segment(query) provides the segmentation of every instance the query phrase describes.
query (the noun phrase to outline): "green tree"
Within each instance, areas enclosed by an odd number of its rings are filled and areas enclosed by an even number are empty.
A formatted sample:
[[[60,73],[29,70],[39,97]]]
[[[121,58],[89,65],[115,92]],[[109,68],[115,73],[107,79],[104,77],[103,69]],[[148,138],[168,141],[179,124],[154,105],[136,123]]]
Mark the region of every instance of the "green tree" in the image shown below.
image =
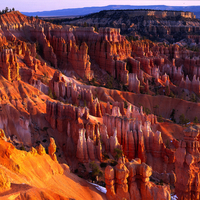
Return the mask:
[[[165,144],[166,146],[166,148],[170,149],[170,144],[168,139]]]
[[[163,122],[163,118],[160,114],[157,119],[159,123],[160,122]]]
[[[25,146],[24,148],[24,144],[22,144],[22,147],[21,145],[20,150],[26,151]]]
[[[146,115],[152,114],[151,113],[151,112],[149,108],[143,107],[143,112],[147,114]]]
[[[166,86],[165,89],[165,95],[169,95],[169,86]]]
[[[124,108],[127,109],[128,108],[128,104],[127,101],[124,101]]]
[[[38,41],[35,43],[36,48],[36,52],[40,55],[43,55],[43,51],[42,47]]]
[[[102,155],[104,160],[105,160],[109,159],[109,155],[105,152],[103,152]]]
[[[196,115],[193,121],[194,124],[200,123],[199,122],[197,117]]]
[[[115,156],[116,161],[117,160],[121,157],[122,157],[123,151],[121,149],[117,148],[115,148],[114,151],[116,155]]]
[[[159,109],[159,105],[156,105],[152,108],[154,108],[154,111],[155,115],[158,115],[159,111],[158,113]]]
[[[8,8],[7,6],[5,9],[5,13],[7,13],[9,9]]]
[[[89,163],[89,165],[92,170],[92,176],[94,177],[98,176],[102,176],[103,174],[101,170],[100,171],[99,166],[94,162],[96,161],[93,161]]]
[[[170,92],[169,97],[175,98],[175,94],[171,91]]]
[[[111,75],[111,77],[108,76],[108,80],[106,86],[107,88],[112,89],[113,89],[113,85],[114,79]]]
[[[184,114],[181,114],[179,117],[179,122],[182,124],[184,124],[185,120],[185,118]]]
[[[87,27],[88,26],[86,21],[85,23],[84,21],[83,27]]]
[[[171,120],[175,123],[176,123],[175,116],[175,109],[173,109],[171,114],[170,115]]]
[[[189,119],[185,118],[185,115],[183,114],[181,114],[179,118],[180,125],[181,124],[187,124],[189,121]]]
[[[197,102],[197,99],[195,94],[192,94],[190,98],[190,101],[195,102]]]
[[[48,93],[48,95],[52,100],[54,97],[51,89],[49,87]]]
[[[87,103],[85,99],[84,100],[84,107],[88,106],[87,105]]]

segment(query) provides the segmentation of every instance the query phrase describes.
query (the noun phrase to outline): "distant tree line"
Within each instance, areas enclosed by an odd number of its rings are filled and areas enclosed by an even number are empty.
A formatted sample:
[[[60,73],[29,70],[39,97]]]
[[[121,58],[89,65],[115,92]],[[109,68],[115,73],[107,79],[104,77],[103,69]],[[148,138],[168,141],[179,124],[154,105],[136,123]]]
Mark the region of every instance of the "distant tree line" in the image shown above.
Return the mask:
[[[8,13],[16,10],[14,9],[16,8],[9,9],[8,7],[4,8],[6,9],[0,10],[0,14],[3,14]]]
[[[45,18],[47,19],[43,19],[44,21],[59,25],[60,25],[64,22],[68,22],[72,20],[71,18],[66,18],[62,19],[58,18],[52,19]]]
[[[84,18],[83,16],[81,17],[76,17],[70,18],[72,17],[68,18],[70,17],[62,18],[57,17],[53,19],[54,18],[47,18],[49,17],[45,18],[46,17],[42,18],[41,19],[43,20],[47,22],[48,22],[59,25],[63,24],[64,22],[68,23],[72,21]]]
[[[92,17],[97,14],[104,14],[104,16],[106,12],[107,13],[111,11],[112,12],[122,12],[126,11],[124,12],[129,11],[157,11],[166,12],[164,11],[171,12],[185,12],[192,13],[189,11],[173,10],[164,10],[148,9],[114,9],[116,10],[111,9],[109,10],[103,10],[98,12],[85,15],[84,17],[88,17],[88,18]]]
[[[172,12],[186,12],[191,13],[191,11],[187,11],[177,10],[162,10],[158,9],[160,10],[154,9],[114,9],[116,10],[111,9],[109,10],[105,10],[108,11],[160,11],[165,12],[163,11]]]

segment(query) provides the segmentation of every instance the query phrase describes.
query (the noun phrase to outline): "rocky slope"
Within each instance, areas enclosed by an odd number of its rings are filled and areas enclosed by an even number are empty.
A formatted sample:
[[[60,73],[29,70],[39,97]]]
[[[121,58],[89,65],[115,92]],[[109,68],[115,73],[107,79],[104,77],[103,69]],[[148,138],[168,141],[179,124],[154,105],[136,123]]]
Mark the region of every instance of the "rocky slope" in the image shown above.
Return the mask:
[[[20,200],[25,199],[67,199],[65,200],[74,199],[106,199],[104,195],[87,182],[74,175],[70,172],[69,167],[65,164],[60,164],[55,160],[54,160],[47,154],[42,146],[38,147],[38,151],[33,147],[30,152],[16,150],[14,146],[6,141],[6,137],[2,137],[3,133],[1,129],[1,137],[0,141],[1,151],[0,178],[1,190],[0,199],[16,199]],[[52,147],[55,151],[57,146],[50,144],[48,153],[50,154],[52,151]]]
[[[187,35],[198,35],[200,22],[193,13],[189,12],[167,11],[145,10],[106,10],[91,14],[75,19],[70,19],[65,23],[81,26],[86,26],[86,22],[88,26],[120,28],[122,33],[130,36],[137,37],[144,36],[152,40],[173,42],[176,42],[187,37]]]
[[[197,117],[196,124],[199,117],[199,109],[198,97],[200,93],[199,72],[199,53],[175,45],[165,46],[146,40],[128,42],[120,33],[120,29],[108,28],[101,28],[98,33],[92,28],[85,28],[66,26],[59,26],[33,18],[29,18],[17,12],[12,12],[0,16],[1,21],[0,42],[0,101],[0,128],[4,130],[6,137],[2,135],[0,142],[2,153],[2,179],[6,179],[2,186],[2,198],[35,198],[34,194],[39,199],[57,198],[64,199],[105,199],[105,195],[96,191],[93,187],[67,170],[67,166],[58,163],[67,163],[71,171],[88,180],[95,180],[103,185],[105,180],[107,189],[107,198],[112,199],[116,197],[129,199],[134,197],[133,191],[137,191],[138,199],[160,199],[160,193],[164,199],[170,199],[170,185],[180,198],[182,191],[187,196],[192,194],[198,196],[198,188],[187,190],[192,186],[196,187],[199,177],[195,175],[198,170],[198,156],[199,135],[192,132],[199,133],[199,127],[192,128],[183,132],[185,127],[172,122],[176,121],[185,124]],[[192,169],[187,176],[193,176],[198,178],[191,178],[188,187],[183,187],[178,169]],[[185,101],[179,98],[173,98],[173,92],[179,97],[184,94]],[[193,169],[193,147],[195,151],[195,165]],[[177,160],[180,152],[184,151],[181,161]],[[190,95],[194,102],[188,102]],[[188,120],[179,117],[183,114]],[[163,117],[165,122],[161,122]]]

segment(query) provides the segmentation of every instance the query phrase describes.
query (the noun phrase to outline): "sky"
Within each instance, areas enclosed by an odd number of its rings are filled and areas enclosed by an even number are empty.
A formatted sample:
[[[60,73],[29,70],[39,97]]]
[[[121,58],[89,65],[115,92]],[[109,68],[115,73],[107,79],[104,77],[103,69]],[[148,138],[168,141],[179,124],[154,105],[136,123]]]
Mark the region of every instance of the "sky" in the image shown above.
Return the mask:
[[[87,0],[0,0],[2,1],[0,5],[0,10],[5,9],[5,7],[11,8],[15,7],[15,10],[19,10],[21,12],[28,12],[45,11],[56,10],[60,9],[73,8],[77,8],[90,7],[97,6],[118,5],[157,5],[178,6],[200,6],[200,0],[138,0]]]

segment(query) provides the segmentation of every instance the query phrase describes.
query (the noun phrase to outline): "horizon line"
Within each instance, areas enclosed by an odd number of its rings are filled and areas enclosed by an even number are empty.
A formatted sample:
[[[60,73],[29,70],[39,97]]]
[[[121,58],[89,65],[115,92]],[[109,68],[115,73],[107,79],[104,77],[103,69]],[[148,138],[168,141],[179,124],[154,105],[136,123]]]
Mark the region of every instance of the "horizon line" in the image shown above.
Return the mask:
[[[174,7],[180,7],[184,8],[191,7],[197,7],[199,6],[200,8],[200,5],[196,5],[184,6],[180,6],[174,5],[176,6],[166,5],[162,4],[164,5],[116,5],[112,4],[114,5],[110,4],[112,5],[100,6],[88,6],[84,7],[70,8],[65,8],[61,9],[49,10],[37,11],[33,11],[27,12],[21,11],[19,12],[26,13],[31,13],[48,12],[55,11],[70,10],[78,9],[91,8],[98,8],[112,6],[130,6],[138,7],[145,6],[143,7],[148,6],[159,6]],[[192,11],[187,11],[190,12]]]

